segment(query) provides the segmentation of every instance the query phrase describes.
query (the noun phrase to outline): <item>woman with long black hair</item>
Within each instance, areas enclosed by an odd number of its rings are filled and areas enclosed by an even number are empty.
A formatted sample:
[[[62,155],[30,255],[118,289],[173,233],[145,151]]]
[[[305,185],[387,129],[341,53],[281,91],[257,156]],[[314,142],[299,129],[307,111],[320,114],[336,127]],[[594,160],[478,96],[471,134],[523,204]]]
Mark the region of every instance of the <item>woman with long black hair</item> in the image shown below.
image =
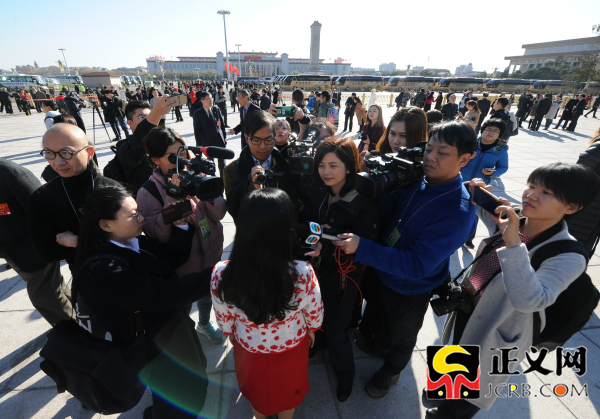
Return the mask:
[[[264,419],[268,415],[277,414],[279,419],[290,419],[310,388],[308,381],[308,352],[315,339],[314,331],[320,328],[323,317],[323,308],[318,284],[310,263],[295,259],[297,242],[295,233],[296,219],[294,209],[288,194],[278,189],[266,188],[253,191],[244,199],[236,223],[237,230],[230,260],[218,263],[213,271],[211,289],[217,320],[224,334],[229,335],[233,344],[236,376],[241,393],[249,400],[256,419]]]
[[[77,301],[79,324],[100,338],[108,331],[113,342],[129,344],[136,340],[140,329],[144,330],[146,351],[149,362],[140,373],[140,378],[153,392],[153,407],[144,411],[144,418],[196,418],[203,408],[207,389],[206,360],[193,323],[183,308],[209,292],[210,269],[180,277],[176,275],[175,269],[187,260],[194,233],[176,228],[167,247],[141,235],[144,219],[133,197],[121,186],[98,188],[92,192],[83,207],[76,255],[72,294]],[[82,317],[82,306],[86,311],[87,318]],[[140,319],[143,324],[138,328]]]
[[[357,192],[354,187],[356,175],[359,169],[359,158],[358,151],[352,139],[332,137],[318,146],[314,162],[314,172],[315,185],[307,192],[308,200],[302,209],[300,219],[303,223],[317,222],[323,227],[356,234],[362,234],[376,240],[379,230],[379,212],[375,201]],[[355,368],[353,357],[352,344],[347,332],[351,324],[354,309],[361,306],[362,298],[358,298],[360,281],[363,273],[364,265],[353,262],[353,258],[342,253],[329,241],[323,240],[319,258],[312,258],[317,269],[325,310],[323,329],[325,333],[318,333],[313,352],[319,349],[328,349],[330,364],[336,375],[338,382],[336,396],[341,403],[348,399],[352,391]]]

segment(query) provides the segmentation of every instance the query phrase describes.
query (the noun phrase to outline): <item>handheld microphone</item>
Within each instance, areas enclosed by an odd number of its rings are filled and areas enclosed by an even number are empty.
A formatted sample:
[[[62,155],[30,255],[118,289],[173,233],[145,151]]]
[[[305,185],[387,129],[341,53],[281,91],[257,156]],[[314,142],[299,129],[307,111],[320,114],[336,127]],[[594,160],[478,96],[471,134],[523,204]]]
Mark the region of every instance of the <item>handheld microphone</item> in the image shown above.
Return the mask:
[[[193,152],[196,154],[203,154],[206,158],[228,159],[232,159],[235,157],[235,153],[231,150],[224,148],[212,146],[202,147],[187,146],[183,146],[184,148]]]
[[[297,236],[300,240],[309,245],[313,245],[317,243],[320,239],[326,239],[332,241],[338,241],[342,240],[334,236],[323,233],[321,226],[317,223],[313,222],[309,222],[309,225],[303,224],[297,224],[296,229]]]

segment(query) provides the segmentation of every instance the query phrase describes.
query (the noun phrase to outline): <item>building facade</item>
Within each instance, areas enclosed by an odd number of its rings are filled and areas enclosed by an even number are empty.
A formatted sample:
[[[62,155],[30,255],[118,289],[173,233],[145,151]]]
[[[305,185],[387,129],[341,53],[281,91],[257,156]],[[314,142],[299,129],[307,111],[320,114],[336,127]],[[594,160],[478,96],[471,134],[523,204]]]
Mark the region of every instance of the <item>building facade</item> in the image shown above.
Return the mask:
[[[396,70],[396,64],[392,62],[390,63],[386,63],[380,64],[379,69],[380,72],[392,72]]]
[[[585,55],[600,54],[600,39],[596,37],[583,38],[521,45],[525,50],[524,54],[519,56],[506,56],[504,60],[509,60],[509,74],[513,73],[517,70],[523,71],[548,65],[559,57],[564,57],[570,66],[579,66],[578,57]]]
[[[229,53],[229,63],[239,69],[240,77],[247,76],[269,77],[290,74],[294,72],[309,72],[310,58],[290,58],[287,53],[280,54],[269,52],[236,52]],[[215,57],[199,57],[181,56],[174,60],[164,60],[163,71],[190,72],[211,70],[224,71],[226,62],[225,55],[218,51]],[[321,73],[333,75],[350,74],[351,63],[343,59],[339,58],[332,61],[319,59]],[[160,73],[159,57],[150,57],[146,59],[149,74]]]

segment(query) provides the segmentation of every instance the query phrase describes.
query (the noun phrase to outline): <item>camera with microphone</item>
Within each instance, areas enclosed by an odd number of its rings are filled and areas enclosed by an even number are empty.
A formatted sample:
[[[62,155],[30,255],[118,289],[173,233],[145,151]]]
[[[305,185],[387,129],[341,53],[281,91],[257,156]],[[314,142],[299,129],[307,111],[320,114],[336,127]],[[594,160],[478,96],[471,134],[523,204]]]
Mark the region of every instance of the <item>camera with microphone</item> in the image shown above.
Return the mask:
[[[168,159],[170,163],[176,164],[176,168],[169,171],[170,174],[177,174],[180,180],[180,186],[176,186],[169,182],[166,189],[168,195],[177,199],[184,199],[188,196],[194,196],[203,201],[212,200],[222,196],[224,189],[224,184],[222,179],[216,176],[216,170],[215,163],[208,158],[219,158],[230,159],[234,157],[233,151],[217,147],[201,147],[183,146],[179,148],[183,148],[193,152],[196,156],[189,160],[178,155],[170,155]],[[200,176],[201,173],[208,176]]]
[[[421,160],[427,143],[422,141],[417,146],[412,148],[400,147],[397,153],[387,153],[380,156],[375,152],[369,156],[365,156],[365,163],[370,172],[359,172],[356,181],[356,190],[360,193],[372,198],[377,198],[379,194],[383,191],[393,192],[407,187],[421,179],[424,174]]]
[[[310,127],[308,130],[307,138],[304,140],[299,139],[295,133],[290,134],[289,149],[288,147],[290,170],[290,174],[312,175],[314,168],[314,160],[315,150],[318,145],[320,133],[319,129],[315,127]]]

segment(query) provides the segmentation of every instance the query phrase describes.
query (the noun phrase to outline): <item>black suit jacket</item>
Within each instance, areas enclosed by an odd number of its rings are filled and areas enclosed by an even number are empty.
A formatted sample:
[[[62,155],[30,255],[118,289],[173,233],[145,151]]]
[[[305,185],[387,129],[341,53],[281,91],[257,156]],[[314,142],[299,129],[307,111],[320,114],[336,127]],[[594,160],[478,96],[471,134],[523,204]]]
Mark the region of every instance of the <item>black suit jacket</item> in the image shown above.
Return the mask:
[[[268,111],[271,104],[271,100],[269,96],[265,94],[260,99],[260,109],[266,111]]]
[[[536,117],[540,117],[537,119],[540,119],[547,114],[547,113],[550,109],[552,105],[552,99],[550,98],[544,98],[538,102],[538,105],[536,111]]]
[[[587,103],[586,99],[585,98],[580,100],[579,101],[573,110],[573,114],[574,116],[578,116],[582,115],[586,107]]]
[[[482,116],[486,116],[489,111],[491,104],[491,103],[487,98],[483,98],[477,101],[479,110],[480,110]]]
[[[244,124],[244,120],[242,117],[244,108],[242,107],[241,106],[239,110],[240,114],[240,121],[241,121],[237,126],[233,128],[235,133],[236,134],[240,134],[238,133],[243,132]],[[252,113],[258,111],[260,111],[260,108],[256,105],[252,103],[250,103],[248,107],[246,118]]]
[[[225,141],[222,139],[226,138],[225,130],[225,126],[221,112],[219,108],[214,105],[210,110],[214,120],[209,118],[204,107],[201,108],[195,111],[193,118],[194,132],[197,146],[201,147],[206,146],[210,146],[225,147]],[[222,132],[223,136],[219,135],[219,128]]]

